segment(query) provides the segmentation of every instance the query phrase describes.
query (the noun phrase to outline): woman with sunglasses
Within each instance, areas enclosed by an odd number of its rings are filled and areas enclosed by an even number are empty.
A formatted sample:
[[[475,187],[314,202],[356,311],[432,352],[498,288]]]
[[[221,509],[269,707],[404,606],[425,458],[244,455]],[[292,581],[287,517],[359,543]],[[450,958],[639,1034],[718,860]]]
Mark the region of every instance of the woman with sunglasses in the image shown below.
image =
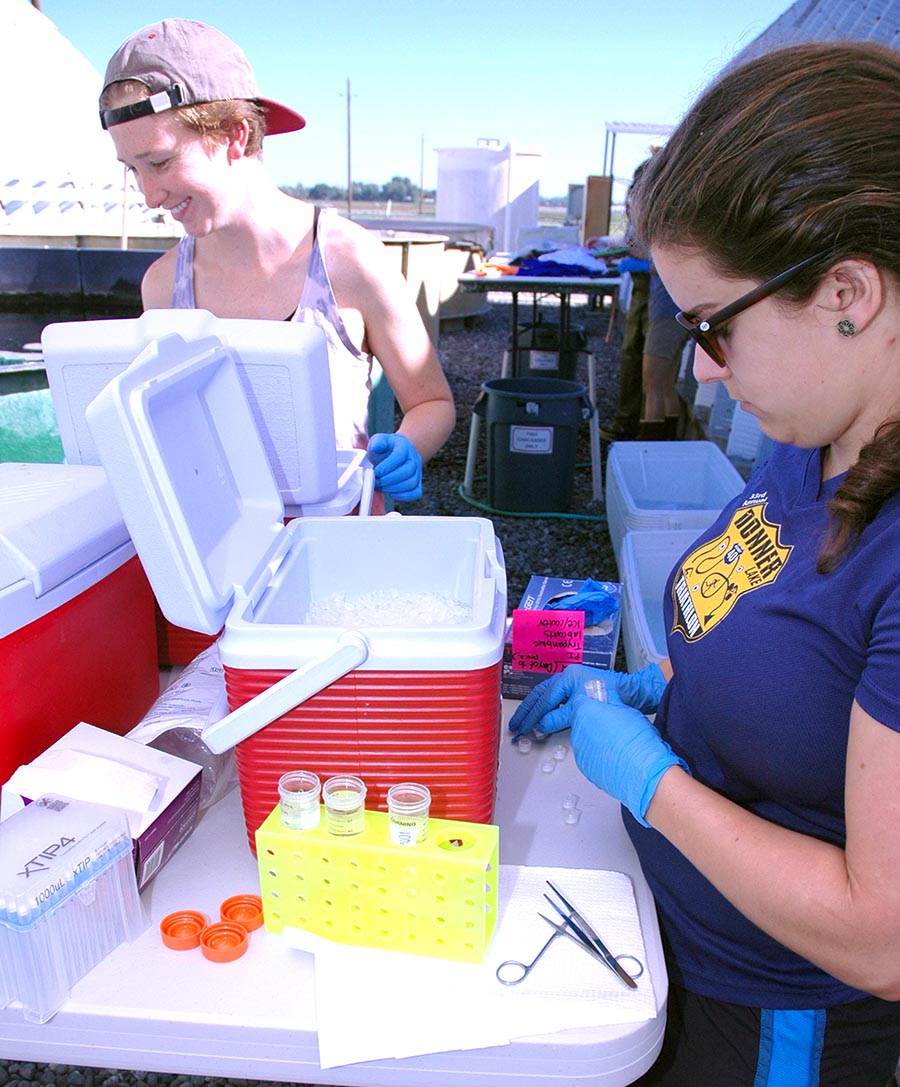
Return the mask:
[[[571,727],[574,755],[585,776],[624,804],[624,819],[657,902],[669,969],[667,1032],[661,1055],[641,1083],[649,1087],[886,1086],[900,1055],[900,138],[900,53],[868,43],[815,43],[772,52],[724,74],[703,94],[644,173],[632,197],[634,220],[697,348],[693,370],[700,382],[721,381],[775,442],[771,456],[671,572],[664,601],[669,660],[632,674],[606,673],[607,703],[589,698],[584,685],[592,670],[573,667],[534,690],[512,718],[513,732]]]

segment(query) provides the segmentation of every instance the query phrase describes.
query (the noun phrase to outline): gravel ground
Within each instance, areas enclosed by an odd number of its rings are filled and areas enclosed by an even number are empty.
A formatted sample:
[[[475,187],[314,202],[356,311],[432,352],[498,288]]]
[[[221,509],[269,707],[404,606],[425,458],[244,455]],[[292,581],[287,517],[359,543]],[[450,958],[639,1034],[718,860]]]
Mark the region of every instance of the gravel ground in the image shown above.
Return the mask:
[[[425,493],[415,512],[445,515],[490,516],[503,547],[508,577],[510,607],[516,606],[532,574],[617,581],[617,570],[606,526],[603,503],[593,501],[588,426],[583,424],[579,435],[572,500],[567,516],[503,516],[474,507],[458,493],[464,477],[472,407],[480,395],[482,382],[499,376],[503,351],[508,342],[511,324],[508,296],[489,294],[490,308],[488,313],[471,319],[471,328],[442,329],[440,344],[442,362],[456,400],[458,415],[457,427],[447,444],[426,466]],[[572,310],[572,322],[583,327],[596,360],[596,382],[599,418],[603,422],[613,417],[617,392],[619,335],[608,346],[604,340],[609,312],[576,304]],[[486,454],[483,430],[477,458],[472,497],[486,504]],[[575,379],[587,385],[587,357],[579,355]],[[546,302],[546,320],[554,319],[551,302]],[[520,321],[528,309],[520,305]],[[607,446],[600,446],[604,462]]]
[[[489,295],[489,312],[469,319],[470,326],[441,329],[440,356],[457,403],[458,424],[446,447],[427,465],[423,500],[403,506],[405,513],[450,516],[490,516],[504,551],[511,609],[517,604],[532,574],[603,580],[619,580],[601,504],[593,501],[587,424],[582,427],[576,457],[576,471],[569,517],[499,516],[469,504],[459,493],[464,478],[472,406],[479,397],[483,381],[499,376],[503,351],[509,339],[511,324],[509,296]],[[210,1079],[197,1076],[90,1068],[0,1059],[0,1087],[243,1087],[260,1081]],[[608,312],[576,304],[572,311],[572,321],[583,326],[596,360],[598,410],[601,421],[610,419],[616,406],[618,334],[609,346],[604,342]],[[485,504],[485,452],[482,438],[473,486],[473,499]],[[586,361],[580,355],[576,379],[587,384]],[[263,1083],[260,1087],[283,1087],[279,1084]],[[620,667],[625,667],[620,643]]]

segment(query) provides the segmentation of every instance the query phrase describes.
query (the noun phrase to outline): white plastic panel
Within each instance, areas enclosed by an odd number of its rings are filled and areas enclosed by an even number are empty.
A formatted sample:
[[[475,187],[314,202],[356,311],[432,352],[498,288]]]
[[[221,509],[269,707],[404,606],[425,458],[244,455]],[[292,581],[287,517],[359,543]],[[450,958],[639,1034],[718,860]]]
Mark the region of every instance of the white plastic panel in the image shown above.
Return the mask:
[[[43,355],[64,450],[68,463],[100,464],[97,446],[85,418],[86,408],[112,378],[121,372],[153,341],[177,332],[187,341],[199,341],[214,336],[233,350],[241,384],[286,505],[328,502],[338,491],[338,470],[328,354],[324,334],[317,327],[293,322],[218,318],[203,310],[150,310],[137,319],[85,321],[51,324],[42,333]]]
[[[235,587],[254,584],[280,547],[286,546],[281,497],[239,378],[235,356],[215,338],[189,343],[177,334],[153,342],[88,405],[86,415],[93,439],[163,613],[172,623],[209,634],[219,631],[231,606]]]
[[[22,580],[32,583],[34,597],[42,596],[127,541],[128,532],[103,468],[78,465],[5,462],[0,465],[0,591]]]

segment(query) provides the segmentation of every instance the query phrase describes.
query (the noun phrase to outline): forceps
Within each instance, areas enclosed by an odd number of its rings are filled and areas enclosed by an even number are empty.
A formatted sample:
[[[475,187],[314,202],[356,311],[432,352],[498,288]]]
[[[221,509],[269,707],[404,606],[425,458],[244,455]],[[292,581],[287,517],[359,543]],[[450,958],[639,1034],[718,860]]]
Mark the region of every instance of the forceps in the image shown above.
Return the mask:
[[[613,955],[580,912],[567,900],[553,883],[548,879],[547,883],[550,888],[568,910],[567,914],[547,895],[543,896],[574,930],[585,946],[593,949],[607,966],[631,989],[637,988],[636,979],[643,975],[644,965],[633,955]],[[637,970],[633,976],[628,974],[619,961],[624,959],[636,964]]]
[[[560,936],[567,936],[584,949],[600,960],[600,955],[590,947],[582,943],[578,936],[568,930],[565,921],[560,924],[540,913],[540,917],[548,923],[554,931],[546,942],[531,962],[527,964],[518,960],[511,959],[500,963],[496,970],[496,977],[503,984],[509,986],[520,984],[526,978],[556,938]]]
[[[548,885],[566,907],[567,914],[545,893],[544,897],[563,919],[561,924],[539,913],[540,917],[549,924],[554,931],[532,961],[527,964],[518,960],[506,960],[496,968],[496,977],[503,984],[509,986],[522,983],[558,936],[566,936],[610,969],[631,989],[637,988],[636,979],[643,974],[643,964],[632,955],[613,956],[606,946],[584,918],[548,879]],[[638,969],[633,976],[628,974],[620,964],[619,959],[625,959],[635,963]]]

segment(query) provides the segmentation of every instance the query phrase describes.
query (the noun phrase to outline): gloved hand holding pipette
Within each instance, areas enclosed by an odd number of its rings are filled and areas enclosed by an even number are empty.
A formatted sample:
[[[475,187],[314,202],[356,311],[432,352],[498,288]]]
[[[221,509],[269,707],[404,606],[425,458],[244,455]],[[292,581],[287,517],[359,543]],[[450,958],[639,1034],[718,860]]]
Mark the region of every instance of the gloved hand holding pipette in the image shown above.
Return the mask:
[[[398,433],[377,433],[369,439],[367,451],[369,460],[374,467],[375,479],[375,489],[399,501],[410,501],[422,497],[422,459],[415,446],[408,438]]]
[[[606,701],[600,701],[587,691],[601,671],[580,666],[570,666],[565,672],[537,686],[520,705],[509,726],[517,734],[533,730],[548,733],[571,727],[572,748],[579,770],[595,785],[622,803],[641,824],[648,825],[644,817],[663,774],[672,766],[679,766],[690,772],[685,762],[675,754],[643,712],[622,702],[614,683],[606,688]],[[605,673],[614,677],[621,674]]]
[[[595,697],[598,684],[617,694],[621,702],[648,715],[656,711],[667,682],[658,665],[652,663],[637,672],[625,673],[599,669],[581,665],[571,665],[562,672],[543,681],[529,692],[510,720],[509,728],[516,738],[534,729],[540,733],[550,733],[570,726],[563,716],[557,716],[551,712],[570,700],[577,693],[585,693],[585,685],[590,685],[587,691]],[[531,720],[539,722],[537,726],[530,724]]]

